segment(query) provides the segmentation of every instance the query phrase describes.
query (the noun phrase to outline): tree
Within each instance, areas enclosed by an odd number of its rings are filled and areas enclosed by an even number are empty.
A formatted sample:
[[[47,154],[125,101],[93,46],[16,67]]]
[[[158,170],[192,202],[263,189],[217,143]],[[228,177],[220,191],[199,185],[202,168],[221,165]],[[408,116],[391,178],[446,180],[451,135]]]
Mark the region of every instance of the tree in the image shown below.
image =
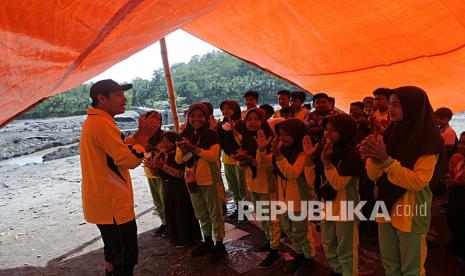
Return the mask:
[[[178,107],[183,107],[198,101],[209,101],[217,108],[221,102],[227,99],[232,99],[242,103],[243,93],[248,90],[256,90],[260,92],[259,103],[276,103],[276,91],[281,89],[298,90],[299,88],[226,53],[218,51],[213,51],[202,56],[193,56],[189,62],[173,64],[171,69]],[[66,92],[51,97],[23,116],[23,118],[38,118],[58,116],[68,116],[85,114],[85,110],[91,105],[88,93],[91,83],[81,85]],[[168,97],[165,76],[163,68],[154,70],[151,80],[137,78],[132,81],[133,89],[125,93],[128,100],[127,108],[134,106],[142,106],[154,108],[163,107],[162,101],[168,101]]]

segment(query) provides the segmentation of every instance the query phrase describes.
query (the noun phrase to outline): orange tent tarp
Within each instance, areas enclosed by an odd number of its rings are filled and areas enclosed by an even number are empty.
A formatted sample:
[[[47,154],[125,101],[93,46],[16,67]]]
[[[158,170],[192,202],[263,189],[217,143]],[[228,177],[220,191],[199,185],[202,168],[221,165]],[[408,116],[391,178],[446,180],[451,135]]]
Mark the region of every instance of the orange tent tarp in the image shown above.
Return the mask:
[[[339,108],[347,109],[348,103],[370,94],[377,87],[394,87],[404,85],[418,85],[427,91],[434,106],[449,106],[455,111],[465,111],[465,0],[426,1],[364,0],[353,1],[203,0],[166,0],[60,1],[2,1],[0,12],[0,125],[42,99],[69,89],[87,80],[134,53],[153,43],[174,30],[181,28],[213,45],[295,83],[311,92],[325,91],[336,97]]]

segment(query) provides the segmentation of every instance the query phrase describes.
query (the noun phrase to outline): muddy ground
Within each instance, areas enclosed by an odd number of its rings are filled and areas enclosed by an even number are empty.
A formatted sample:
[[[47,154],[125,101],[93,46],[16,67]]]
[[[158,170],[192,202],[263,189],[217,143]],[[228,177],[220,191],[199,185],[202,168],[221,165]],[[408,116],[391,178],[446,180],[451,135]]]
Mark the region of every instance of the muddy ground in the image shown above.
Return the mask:
[[[57,153],[59,147],[78,143],[82,124],[86,116],[72,116],[74,117],[42,119],[34,120],[17,120],[0,129],[0,160],[5,160],[49,149],[51,149],[46,161],[62,158],[79,154],[78,147],[75,146],[69,153],[66,149],[62,149]],[[121,121],[117,122],[120,129],[126,130],[138,128],[136,121]]]
[[[0,161],[0,275],[103,275],[102,262],[103,258],[102,243],[96,226],[85,223],[82,216],[80,188],[81,179],[79,157],[76,155],[42,163],[20,166],[21,162],[12,162],[23,157]],[[152,232],[160,223],[159,218],[152,213],[153,206],[142,168],[131,171],[133,181],[139,237],[139,263],[136,269],[136,275],[238,275],[283,275],[284,258],[270,269],[260,270],[255,267],[264,256],[253,252],[253,247],[266,242],[263,233],[254,225],[249,223],[241,224],[233,223],[234,226],[249,233],[245,238],[227,241],[228,256],[224,262],[214,266],[209,265],[206,258],[193,258],[188,255],[188,248],[178,249],[168,245],[165,238],[153,236]],[[31,145],[33,149],[56,141],[62,143],[78,137],[82,116],[63,119],[52,119],[31,121],[27,124],[23,121],[0,130],[0,148],[3,156],[8,156],[4,152],[4,148],[10,148],[10,156],[23,155],[26,151],[18,146]],[[435,197],[431,236],[439,243],[429,249],[426,267],[429,275],[465,275],[465,263],[455,255],[445,251],[444,246],[449,239],[445,217],[446,208],[437,206],[444,204],[444,197]],[[377,246],[375,233],[362,229],[360,233],[360,275],[383,275]],[[314,268],[314,275],[331,275],[320,246]],[[289,258],[289,248],[283,244],[281,249],[283,257]],[[18,147],[10,144],[15,140]],[[38,139],[38,136],[51,137]]]

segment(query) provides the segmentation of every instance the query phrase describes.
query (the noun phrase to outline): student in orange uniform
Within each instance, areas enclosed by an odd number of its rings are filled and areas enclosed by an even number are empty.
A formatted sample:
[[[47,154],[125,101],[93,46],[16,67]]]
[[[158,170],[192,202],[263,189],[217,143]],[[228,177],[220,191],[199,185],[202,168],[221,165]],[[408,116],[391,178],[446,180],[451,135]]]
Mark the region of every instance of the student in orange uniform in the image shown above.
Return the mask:
[[[278,96],[278,103],[280,107],[279,109],[275,110],[274,114],[274,118],[279,118],[281,117],[280,110],[285,107],[289,107],[290,101],[290,96],[291,92],[288,90],[280,90],[277,92]]]
[[[204,102],[200,102],[205,105],[207,108],[209,114],[209,118],[208,120],[210,129],[215,131],[216,132],[217,132],[220,121],[215,119],[214,114],[213,115],[214,111],[213,105],[209,102],[203,101]],[[226,214],[227,212],[227,201],[225,191],[225,187],[221,177],[220,179],[221,181],[217,184],[217,189],[222,201],[222,205],[223,213]],[[219,164],[220,168],[221,170],[221,164]]]
[[[250,90],[246,92],[243,97],[244,98],[244,102],[246,106],[246,110],[243,110],[241,113],[241,119],[243,120],[245,117],[246,111],[252,108],[258,107],[257,106],[259,98],[259,92],[257,91]]]
[[[295,115],[294,117],[303,121],[306,117],[309,112],[309,110],[304,107],[303,106],[304,103],[306,99],[306,93],[302,91],[295,91],[290,94],[290,106],[294,109]]]
[[[440,169],[436,166],[440,153],[443,149],[443,144],[439,131],[436,126],[434,114],[426,93],[418,87],[408,86],[390,90],[389,113],[392,122],[386,130],[383,137],[379,135],[370,135],[362,143],[360,149],[363,158],[367,158],[366,165],[368,177],[378,183],[378,201],[383,201],[390,215],[390,220],[378,217],[378,233],[381,256],[386,275],[425,275],[424,264],[427,256],[426,237],[430,227],[432,195],[429,185],[434,173]]]
[[[389,123],[389,111],[388,113],[389,108],[388,104],[389,98],[389,94],[390,90],[386,88],[378,88],[373,92],[374,98],[375,96],[374,103],[375,110],[372,117],[373,129],[374,133],[381,134],[382,136]]]
[[[374,111],[374,97],[368,96],[366,97],[364,97],[362,101],[364,106],[363,110],[368,117],[372,116],[372,115]]]
[[[151,194],[156,213],[159,217],[161,221],[161,224],[154,232],[155,235],[164,235],[166,232],[166,225],[163,196],[163,182],[161,178],[155,173],[145,164],[144,168],[144,172],[146,176]],[[161,114],[156,111],[150,111],[145,114],[146,117],[150,116],[154,116],[159,118],[160,123],[160,127],[152,137],[150,138],[146,156],[148,160],[152,160],[157,157],[160,152],[161,144],[160,146],[161,137],[164,132],[161,128],[162,120]]]
[[[448,159],[450,158],[456,149],[456,145],[458,140],[456,133],[449,123],[452,118],[453,114],[451,110],[446,107],[441,107],[443,108],[438,108],[435,112],[437,119],[437,123],[446,148]]]
[[[188,109],[186,126],[181,135],[182,140],[176,143],[177,145],[175,160],[179,164],[185,164],[186,168],[186,184],[189,190],[196,217],[199,220],[204,238],[204,242],[190,252],[194,256],[198,256],[210,253],[209,262],[215,263],[225,256],[226,252],[223,242],[225,233],[224,222],[222,207],[222,198],[218,190],[218,185],[222,185],[220,170],[220,149],[216,132],[210,128],[208,108],[202,103],[194,103]],[[215,241],[215,246],[213,243],[212,234]]]
[[[256,157],[262,155],[266,155],[271,159],[270,147],[268,145],[270,140],[274,134],[267,123],[265,112],[259,108],[254,108],[247,111],[242,127],[242,133],[239,139],[241,140],[241,152],[236,156],[242,167],[245,171],[247,188],[251,195],[254,202],[276,200],[276,178],[273,172],[273,167],[271,163],[265,164],[257,162]],[[268,255],[259,265],[260,268],[267,268],[272,266],[279,258],[278,251],[280,244],[280,229],[278,221],[267,218],[261,221],[261,226],[267,238],[267,243],[256,251],[269,251]],[[258,141],[263,142],[264,139],[265,144],[258,143]]]
[[[314,143],[320,142],[324,132],[323,123],[325,117],[334,114],[333,109],[332,111],[328,95],[324,93],[318,93],[313,96],[312,100],[314,109],[314,111],[308,113],[304,120],[306,125],[308,129],[309,134],[312,138]]]
[[[354,207],[360,202],[359,191],[359,184],[360,178],[363,168],[363,163],[359,153],[354,149],[357,133],[355,121],[348,114],[337,114],[329,116],[325,119],[325,142],[321,157],[324,167],[324,173],[327,181],[320,187],[323,200],[332,202],[332,214],[334,218],[325,218],[321,223],[322,242],[323,242],[327,259],[335,274],[347,276],[358,275],[358,227],[357,218],[343,218],[341,210],[341,201],[353,202]]]
[[[232,157],[240,148],[240,143],[235,140],[235,124],[242,125],[240,106],[235,100],[226,100],[219,105],[224,118],[223,121],[218,124],[217,130],[219,142],[222,152],[222,161],[223,163],[225,176],[227,181],[229,190],[232,194],[236,207],[233,213],[227,217],[228,219],[235,220],[238,216],[238,202],[245,199],[245,190],[244,186],[245,178],[243,170],[240,170],[237,164],[237,160]]]
[[[175,143],[178,136],[175,132],[164,132],[161,136],[161,151],[148,166],[155,174],[159,175],[163,186],[163,200],[165,208],[166,220],[166,231],[169,241],[178,248],[191,245],[196,241],[200,241],[202,237],[199,224],[195,216],[194,211],[184,178],[184,166],[176,163],[175,160],[176,145]]]
[[[302,220],[292,219],[288,214],[292,212],[297,217],[301,216],[302,211],[302,202],[314,199],[313,181],[306,181],[313,179],[310,175],[315,173],[314,166],[310,167],[308,173],[304,171],[305,159],[305,155],[303,151],[303,138],[305,134],[305,126],[302,120],[294,118],[283,121],[276,126],[276,134],[278,135],[273,142],[272,147],[273,156],[271,160],[268,156],[263,154],[257,155],[257,163],[265,166],[268,162],[272,162],[275,167],[278,181],[278,200],[286,203],[288,212],[280,216],[281,225],[282,229],[287,235],[292,242],[294,248],[297,255],[295,259],[286,265],[284,272],[291,272],[297,275],[309,275],[313,262],[313,258],[316,254],[315,245],[307,217]]]

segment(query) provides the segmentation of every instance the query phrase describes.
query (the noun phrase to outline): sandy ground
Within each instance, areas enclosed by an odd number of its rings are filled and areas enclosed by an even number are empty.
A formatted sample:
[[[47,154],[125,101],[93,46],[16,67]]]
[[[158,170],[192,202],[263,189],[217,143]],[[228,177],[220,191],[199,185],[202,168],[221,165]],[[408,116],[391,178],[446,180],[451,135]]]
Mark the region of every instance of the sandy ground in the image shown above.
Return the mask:
[[[98,236],[98,229],[93,225],[86,224],[83,220],[80,189],[81,183],[79,156],[56,160],[41,164],[33,164],[20,167],[8,166],[1,166],[0,170],[2,191],[0,195],[0,252],[0,263],[2,268],[14,267],[27,264],[37,266],[45,266],[47,262],[80,246]],[[132,171],[135,200],[135,210],[140,217],[138,221],[139,232],[144,232],[153,228],[160,223],[157,216],[152,215],[152,203],[142,168],[140,167]],[[100,239],[75,254],[83,254],[101,247],[102,243]],[[65,257],[72,258],[74,253]]]
[[[0,275],[95,275],[102,272],[102,244],[98,230],[94,225],[86,224],[82,217],[80,190],[80,168],[78,156],[37,164],[33,164],[19,167],[8,165],[0,165],[0,232]],[[263,256],[253,252],[253,247],[265,242],[264,234],[253,224],[235,224],[235,226],[251,234],[242,239],[229,241],[226,245],[229,255],[224,263],[211,267],[205,258],[193,258],[188,255],[188,249],[177,249],[168,245],[166,239],[153,236],[152,230],[160,224],[159,218],[152,214],[152,203],[150,194],[141,166],[131,172],[133,181],[139,238],[139,264],[136,269],[136,275],[196,275],[206,273],[213,275],[281,275],[284,264],[283,260],[268,271],[255,268]],[[432,231],[440,243],[440,247],[430,249],[427,263],[428,275],[463,275],[465,264],[454,255],[445,251],[443,247],[449,238],[445,223],[445,209],[435,206]],[[376,235],[362,230],[360,234],[360,275],[383,275],[382,269],[375,239]],[[316,259],[314,275],[329,275],[329,269],[320,246]],[[283,257],[289,258],[289,248],[282,246]],[[437,203],[444,202],[439,198]]]
[[[82,214],[80,187],[81,179],[79,157],[74,156],[38,164],[18,165],[21,158],[26,160],[29,156],[0,161],[0,275],[102,275],[103,246],[97,227],[84,222]],[[160,224],[159,218],[152,213],[153,206],[150,193],[141,166],[131,172],[133,182],[139,237],[139,263],[136,269],[136,275],[196,275],[200,274],[217,275],[281,275],[284,261],[267,270],[260,270],[256,267],[263,255],[254,253],[252,248],[266,241],[263,234],[255,225],[234,223],[234,227],[250,234],[240,240],[232,240],[227,243],[228,257],[224,262],[211,267],[205,258],[193,258],[188,255],[188,249],[177,249],[168,245],[166,239],[153,236],[152,230]],[[39,120],[39,125],[34,121],[22,121],[13,123],[9,128],[0,130],[0,149],[3,155],[6,148],[14,155],[21,155],[27,152],[18,145],[29,145],[33,148],[55,141],[62,143],[63,139],[54,138],[55,134],[63,138],[76,137],[82,121],[80,117],[74,118],[55,119]],[[444,203],[445,197],[436,197],[431,234],[438,242],[438,246],[429,249],[426,267],[429,275],[465,275],[465,263],[452,254],[445,251],[444,246],[449,239],[445,217],[445,209],[436,205]],[[360,275],[383,275],[376,240],[376,233],[361,230],[360,235]],[[316,259],[314,275],[329,275],[329,269],[320,246]],[[283,257],[289,258],[289,248],[282,246]],[[75,129],[64,131],[63,126],[76,123]],[[26,139],[40,136],[50,138]],[[16,147],[11,145],[16,140]]]
[[[7,165],[0,166],[2,193],[0,197],[0,262],[1,266],[0,275],[60,275],[64,273],[75,275],[93,275],[101,272],[102,244],[97,227],[83,222],[80,193],[80,169],[78,156],[39,164],[33,164],[19,167]],[[160,224],[159,218],[152,214],[152,203],[150,194],[141,166],[131,172],[133,181],[139,237],[140,260],[135,274],[142,275],[147,273],[164,274],[197,274],[204,270],[207,263],[206,259],[198,260],[189,257],[187,249],[176,249],[168,245],[164,238],[153,237],[152,230]],[[248,224],[238,226],[251,235],[247,239],[229,241],[227,245],[230,256],[226,265],[213,268],[214,273],[231,275],[254,271],[262,256],[252,253],[252,247],[265,241],[263,234],[255,225]],[[321,266],[320,271],[327,271],[327,267]],[[278,265],[275,272],[279,274],[281,270]]]

